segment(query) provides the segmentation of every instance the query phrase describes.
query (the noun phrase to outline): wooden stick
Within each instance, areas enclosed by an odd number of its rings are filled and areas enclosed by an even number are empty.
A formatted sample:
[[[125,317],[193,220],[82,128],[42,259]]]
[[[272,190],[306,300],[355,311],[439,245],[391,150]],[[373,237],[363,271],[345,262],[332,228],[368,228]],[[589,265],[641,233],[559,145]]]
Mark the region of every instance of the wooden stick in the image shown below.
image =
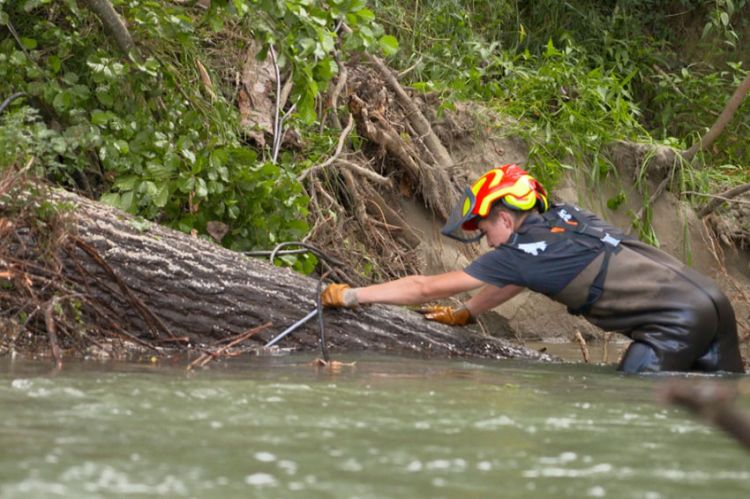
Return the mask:
[[[583,357],[584,363],[589,363],[590,360],[588,347],[585,340],[580,332],[581,331],[576,330],[574,338],[579,345]]]
[[[608,348],[609,344],[612,334],[611,332],[605,332],[604,335],[604,339],[602,357],[602,362],[604,363],[608,363],[608,354],[609,356]]]
[[[54,317],[54,309],[58,301],[57,297],[53,297],[48,303],[45,309],[45,321],[49,342],[56,366],[58,369],[62,368],[62,361],[61,352],[58,344],[56,330],[56,325]]]
[[[187,366],[187,370],[191,370],[196,367],[203,367],[213,360],[218,358],[225,353],[228,349],[262,331],[273,325],[270,321],[267,323],[249,330],[236,336],[231,342],[215,351],[216,352],[207,352],[203,354]]]
[[[706,134],[699,139],[691,148],[681,154],[687,161],[691,161],[699,151],[708,149],[719,136],[728,123],[731,121],[735,112],[739,107],[746,94],[750,91],[750,72],[739,85],[725,106],[722,112]]]
[[[735,200],[732,199],[750,190],[750,183],[747,183],[728,190],[718,195],[710,195],[713,199],[704,205],[698,212],[698,217],[703,218],[712,212],[722,204],[727,201],[732,201],[743,204],[743,201]]]
[[[298,181],[302,181],[311,173],[313,173],[328,166],[337,160],[343,149],[346,139],[353,128],[354,124],[353,114],[349,113],[348,122],[345,128],[339,137],[334,154],[321,164],[308,168],[297,177]]]
[[[340,165],[350,169],[355,172],[380,185],[388,187],[392,187],[393,183],[391,179],[378,174],[372,170],[363,167],[351,161],[341,158],[337,158],[335,161],[337,165]]]

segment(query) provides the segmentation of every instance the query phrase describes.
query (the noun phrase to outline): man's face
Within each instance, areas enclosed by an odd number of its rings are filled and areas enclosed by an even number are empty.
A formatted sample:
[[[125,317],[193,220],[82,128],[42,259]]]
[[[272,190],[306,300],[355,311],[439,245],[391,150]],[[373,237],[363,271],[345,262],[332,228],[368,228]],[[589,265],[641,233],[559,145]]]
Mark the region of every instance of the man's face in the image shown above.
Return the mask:
[[[487,243],[494,248],[506,243],[512,235],[514,228],[514,221],[512,216],[508,212],[501,211],[496,214],[487,218],[482,219],[478,222],[477,226],[486,236]]]

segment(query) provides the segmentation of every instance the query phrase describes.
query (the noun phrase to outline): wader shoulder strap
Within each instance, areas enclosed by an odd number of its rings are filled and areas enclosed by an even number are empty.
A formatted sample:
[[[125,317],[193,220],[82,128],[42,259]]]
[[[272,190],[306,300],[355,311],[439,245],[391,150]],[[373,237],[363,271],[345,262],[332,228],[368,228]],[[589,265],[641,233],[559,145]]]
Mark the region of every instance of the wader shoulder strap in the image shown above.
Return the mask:
[[[583,219],[575,215],[564,205],[556,205],[541,215],[550,230],[544,234],[537,233],[533,235],[514,233],[512,238],[505,245],[527,252],[531,250],[542,250],[553,241],[582,235],[597,241],[600,247],[605,253],[601,266],[589,289],[586,301],[580,307],[573,309],[568,307],[568,312],[574,315],[579,315],[588,313],[593,305],[601,296],[604,290],[604,284],[611,255],[620,251],[621,238],[611,234],[600,228],[591,226]]]

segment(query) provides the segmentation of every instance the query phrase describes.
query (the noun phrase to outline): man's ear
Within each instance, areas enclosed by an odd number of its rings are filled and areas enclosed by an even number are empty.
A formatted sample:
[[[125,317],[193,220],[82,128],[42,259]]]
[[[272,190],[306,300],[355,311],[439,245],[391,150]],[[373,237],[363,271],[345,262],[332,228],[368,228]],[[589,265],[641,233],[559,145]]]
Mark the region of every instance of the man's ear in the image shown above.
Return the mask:
[[[512,230],[514,226],[514,220],[511,214],[505,211],[500,211],[499,216],[500,216],[505,227],[510,229]]]

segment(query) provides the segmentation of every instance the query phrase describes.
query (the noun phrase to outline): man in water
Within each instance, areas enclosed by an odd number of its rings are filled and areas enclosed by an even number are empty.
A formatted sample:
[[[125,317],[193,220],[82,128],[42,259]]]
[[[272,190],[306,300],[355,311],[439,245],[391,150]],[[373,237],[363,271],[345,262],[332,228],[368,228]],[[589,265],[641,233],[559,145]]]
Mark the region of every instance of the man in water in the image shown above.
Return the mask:
[[[322,304],[328,307],[353,307],[367,303],[420,304],[481,288],[483,288],[460,307],[429,307],[425,318],[451,325],[464,325],[483,312],[494,308],[515,296],[525,288],[542,293],[567,306],[570,313],[580,315],[604,330],[621,332],[633,340],[617,368],[628,373],[668,371],[744,372],[738,345],[735,316],[730,302],[714,282],[661,251],[632,238],[588,212],[567,204],[549,205],[546,192],[538,181],[517,165],[503,165],[484,174],[467,190],[442,231],[444,235],[465,242],[474,242],[485,236],[492,250],[476,259],[464,269],[431,276],[415,275],[367,287],[351,288],[345,284],[331,284],[322,292]]]

